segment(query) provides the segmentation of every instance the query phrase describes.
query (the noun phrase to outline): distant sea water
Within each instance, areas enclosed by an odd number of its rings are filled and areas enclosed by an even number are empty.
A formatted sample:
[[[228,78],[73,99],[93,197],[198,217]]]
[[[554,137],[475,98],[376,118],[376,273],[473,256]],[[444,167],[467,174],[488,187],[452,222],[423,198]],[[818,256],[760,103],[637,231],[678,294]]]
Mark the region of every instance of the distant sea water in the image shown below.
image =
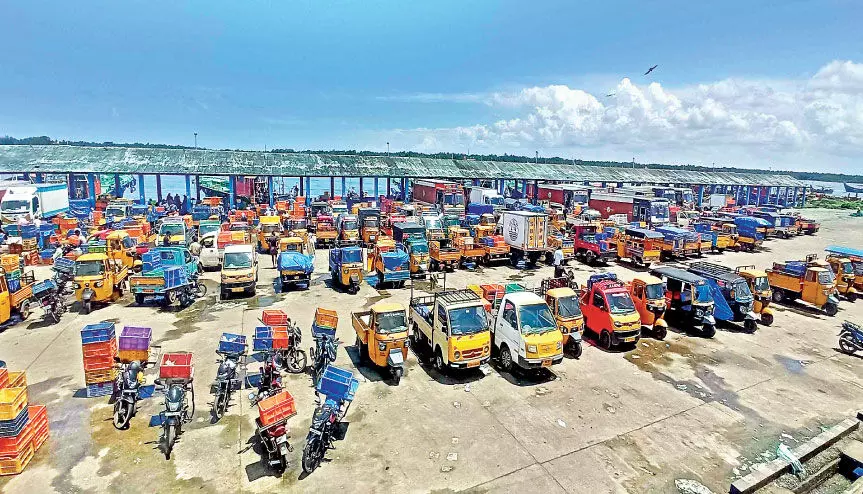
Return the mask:
[[[162,176],[162,196],[169,194],[186,194],[185,178],[181,176]],[[310,178],[310,191],[304,191],[306,196],[317,197],[330,190],[330,178]],[[295,186],[300,187],[298,178],[276,177],[274,181],[275,194],[288,193]],[[156,198],[156,183],[155,176],[144,176],[145,192],[147,199]],[[353,190],[359,193],[359,178],[349,178],[345,180],[346,192]],[[363,188],[367,195],[372,195],[374,188],[374,179],[364,179]],[[379,194],[386,194],[386,179],[378,179]],[[335,195],[342,195],[341,178],[335,178]],[[136,199],[140,196],[137,190],[133,193],[127,190],[124,197],[132,199]],[[195,181],[193,176],[191,182],[191,191],[193,198],[195,195]],[[396,188],[396,180],[392,180],[392,188]]]
[[[803,182],[816,188],[822,188],[833,189],[832,195],[839,196],[843,196],[847,194],[845,190],[844,184],[840,182],[827,182],[808,180],[803,180]]]

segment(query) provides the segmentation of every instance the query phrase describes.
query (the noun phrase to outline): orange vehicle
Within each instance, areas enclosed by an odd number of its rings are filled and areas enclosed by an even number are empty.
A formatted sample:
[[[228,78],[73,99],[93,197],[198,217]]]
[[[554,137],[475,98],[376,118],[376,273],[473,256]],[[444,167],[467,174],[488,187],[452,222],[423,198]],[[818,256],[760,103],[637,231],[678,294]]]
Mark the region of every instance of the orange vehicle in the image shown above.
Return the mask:
[[[316,231],[316,247],[330,247],[335,245],[338,234],[335,228],[332,216],[324,215],[319,215],[317,218]]]
[[[466,263],[471,263],[478,264],[485,254],[485,250],[481,246],[477,244],[471,236],[469,230],[458,227],[451,227],[449,232],[452,245],[454,248],[459,250],[461,257],[460,263],[462,266]]]
[[[585,328],[598,336],[600,346],[607,349],[624,344],[636,344],[641,337],[641,318],[626,286],[618,280],[615,274],[611,273],[590,275],[585,291],[581,294],[580,305],[585,323]]]

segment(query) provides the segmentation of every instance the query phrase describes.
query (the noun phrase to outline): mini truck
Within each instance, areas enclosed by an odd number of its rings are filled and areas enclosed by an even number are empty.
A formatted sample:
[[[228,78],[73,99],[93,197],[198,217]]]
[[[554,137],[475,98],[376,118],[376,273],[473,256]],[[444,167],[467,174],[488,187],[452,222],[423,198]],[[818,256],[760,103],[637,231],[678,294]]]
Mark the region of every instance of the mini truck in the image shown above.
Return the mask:
[[[220,288],[221,298],[225,299],[231,293],[243,292],[255,295],[258,276],[258,267],[257,256],[251,244],[241,244],[225,246],[224,256],[220,280]]]
[[[407,357],[407,348],[408,328],[405,308],[399,303],[386,302],[382,301],[375,304],[368,311],[352,313],[352,325],[357,335],[356,346],[360,353],[361,358],[368,357],[370,361],[378,366],[389,368],[395,383],[398,384],[404,371],[404,361]]]
[[[410,222],[400,222],[392,226],[393,232],[394,240],[398,242],[402,242],[409,253],[410,257],[410,272],[412,277],[424,278],[429,270],[429,247],[425,237],[425,229],[420,225]]]
[[[652,230],[638,228],[625,228],[623,235],[617,237],[616,242],[616,252],[618,260],[628,260],[633,263],[640,265],[647,265],[660,260],[661,251],[660,245],[665,237],[661,234]]]
[[[279,272],[279,280],[283,288],[290,285],[303,285],[307,288],[310,286],[312,273],[314,269],[314,256],[308,253],[307,244],[301,237],[290,237],[283,239],[280,243],[280,252],[277,259],[277,263]]]
[[[451,369],[461,369],[479,367],[490,359],[490,337],[483,300],[471,290],[447,290],[433,295],[412,297],[410,301],[410,314],[411,338],[415,349],[425,346],[432,354],[434,367],[441,372]]]
[[[578,223],[573,226],[574,234],[574,240],[575,256],[587,264],[593,264],[599,262],[606,263],[617,258],[617,251],[611,248],[607,239],[607,234],[600,231],[598,226],[594,224]]]
[[[510,248],[506,243],[502,236],[493,236],[492,233],[494,226],[481,224],[474,226],[474,236],[479,246],[484,250],[483,261],[484,265],[489,265],[495,262],[508,260],[510,256]]]
[[[624,344],[636,344],[641,337],[641,319],[627,287],[612,273],[590,275],[585,291],[581,294],[580,305],[585,321],[585,328],[598,336],[599,344],[602,348],[608,349]]]
[[[377,274],[377,286],[379,287],[386,283],[391,283],[393,287],[401,288],[410,277],[410,257],[402,244],[396,244],[392,239],[381,237],[377,242],[374,249],[369,255],[371,266],[369,270]]]
[[[785,262],[774,262],[772,268],[766,270],[768,281],[772,291],[773,302],[781,303],[787,300],[799,299],[825,311],[826,315],[833,316],[838,312],[839,301],[833,272],[829,269],[815,266],[807,266],[806,261],[789,261]]]
[[[547,222],[548,217],[543,213],[524,211],[503,211],[501,218],[504,239],[511,250],[511,265],[516,266],[523,261],[530,265],[535,265],[546,249]]]
[[[369,247],[375,243],[380,234],[380,228],[381,212],[379,208],[360,208],[358,213],[360,236],[362,242],[364,246]]]
[[[188,289],[190,275],[197,274],[199,267],[198,260],[184,247],[156,247],[145,254],[142,273],[129,277],[130,288],[138,305],[144,304],[147,299],[160,299],[163,306],[169,306],[179,299]],[[176,268],[181,268],[182,273],[172,271]]]
[[[495,299],[495,306],[491,324],[493,349],[498,357],[501,367],[508,372],[515,366],[527,370],[546,368],[563,361],[563,337],[546,302],[535,293],[526,291],[518,291],[505,294],[501,299]]]

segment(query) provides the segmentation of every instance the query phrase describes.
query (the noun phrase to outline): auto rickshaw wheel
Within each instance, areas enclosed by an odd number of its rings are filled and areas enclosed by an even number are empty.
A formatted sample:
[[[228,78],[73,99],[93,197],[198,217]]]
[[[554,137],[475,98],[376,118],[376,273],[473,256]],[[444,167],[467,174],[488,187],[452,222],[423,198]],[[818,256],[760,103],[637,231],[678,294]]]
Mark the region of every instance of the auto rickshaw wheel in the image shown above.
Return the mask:
[[[855,302],[857,298],[857,294],[853,292],[851,292],[845,294],[846,299],[850,302]]]
[[[571,354],[574,359],[579,359],[583,352],[583,348],[581,342],[574,342],[571,338],[568,345]]]
[[[773,314],[763,313],[761,315],[761,323],[766,326],[770,326],[773,322],[774,318]]]
[[[714,337],[716,330],[714,325],[708,324],[706,324],[702,326],[702,336],[706,338],[710,338]]]
[[[365,346],[364,346],[362,341],[359,336],[360,335],[357,335],[355,343],[358,353],[361,362],[365,360]]]
[[[654,325],[654,335],[655,339],[660,340],[664,340],[667,335],[667,328],[664,326],[660,326]]]
[[[784,295],[781,290],[782,289],[777,289],[773,291],[772,295],[772,299],[774,302],[781,303],[784,299]]]
[[[599,343],[601,347],[607,350],[610,350],[612,345],[611,342],[611,335],[607,330],[603,330],[599,336]]]
[[[392,373],[394,386],[395,385],[399,385],[402,376],[404,371],[403,368],[399,367],[400,368],[393,369]]]
[[[92,309],[92,305],[91,301],[87,300],[88,301],[82,301],[81,306],[81,311],[82,311],[84,315],[86,315],[90,313]]]
[[[848,334],[846,334],[839,338],[839,346],[841,351],[847,354],[852,355],[858,350],[853,338]]]
[[[145,300],[145,296],[142,294],[134,294],[135,302],[138,305],[143,305]]]
[[[838,311],[838,306],[835,304],[830,303],[832,304],[829,304],[825,305],[824,309],[827,315],[832,317],[836,315]]]
[[[744,327],[745,331],[749,333],[753,333],[755,332],[757,328],[757,324],[755,320],[753,319],[748,319],[744,321]]]

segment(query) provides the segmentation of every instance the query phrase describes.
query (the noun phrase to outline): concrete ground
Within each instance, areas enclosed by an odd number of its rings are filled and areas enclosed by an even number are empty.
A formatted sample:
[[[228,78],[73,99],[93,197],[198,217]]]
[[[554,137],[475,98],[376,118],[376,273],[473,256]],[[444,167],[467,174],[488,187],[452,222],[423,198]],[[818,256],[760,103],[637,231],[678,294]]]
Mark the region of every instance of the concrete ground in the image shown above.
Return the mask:
[[[295,491],[404,492],[677,492],[675,480],[693,480],[718,493],[727,492],[731,480],[746,474],[753,464],[773,459],[780,440],[793,446],[860,410],[863,393],[863,361],[837,352],[837,335],[842,319],[863,321],[863,302],[841,304],[840,314],[832,318],[800,305],[777,307],[775,323],[749,335],[733,327],[720,327],[715,338],[707,340],[672,330],[664,342],[645,338],[635,348],[613,353],[589,345],[579,360],[569,359],[541,376],[510,375],[494,369],[442,376],[411,352],[402,384],[394,388],[376,369],[359,366],[349,314],[387,298],[406,304],[411,290],[377,290],[366,283],[355,297],[329,287],[326,253],[319,250],[311,290],[274,294],[270,258],[262,258],[257,297],[224,301],[216,300],[218,273],[207,273],[209,296],[183,311],[136,306],[129,297],[85,316],[68,312],[58,325],[44,326],[39,315],[0,333],[0,357],[13,369],[27,370],[31,402],[48,405],[52,436],[21,476],[0,478],[2,492],[264,492],[276,489]],[[283,308],[301,324],[306,349],[311,344],[310,326],[316,306],[335,308],[340,314],[338,364],[353,369],[362,381],[349,414],[347,435],[314,474],[301,479],[300,457],[314,407],[314,395],[308,375],[286,375],[286,387],[296,398],[299,414],[290,420],[292,453],[290,469],[280,478],[263,467],[253,444],[255,411],[243,393],[236,393],[226,417],[212,425],[208,387],[216,373],[216,345],[222,331],[251,335],[264,308]],[[196,359],[196,415],[167,461],[157,448],[158,428],[148,426],[149,416],[163,408],[160,395],[144,400],[128,431],[114,430],[107,398],[81,398],[84,381],[79,331],[85,324],[103,320],[123,325],[150,326],[163,351],[192,351]],[[749,264],[767,268],[773,260],[798,258],[836,243],[857,247],[863,243],[863,223],[843,212],[810,211],[824,223],[818,235],[768,241],[763,253],[729,253],[708,257],[729,266]],[[522,281],[533,285],[552,273],[548,266],[524,273],[505,266],[475,272],[459,271],[446,279],[450,288],[475,283]],[[596,269],[573,262],[582,283]],[[634,271],[613,264],[608,268],[628,280]],[[40,267],[37,278],[48,276]]]

